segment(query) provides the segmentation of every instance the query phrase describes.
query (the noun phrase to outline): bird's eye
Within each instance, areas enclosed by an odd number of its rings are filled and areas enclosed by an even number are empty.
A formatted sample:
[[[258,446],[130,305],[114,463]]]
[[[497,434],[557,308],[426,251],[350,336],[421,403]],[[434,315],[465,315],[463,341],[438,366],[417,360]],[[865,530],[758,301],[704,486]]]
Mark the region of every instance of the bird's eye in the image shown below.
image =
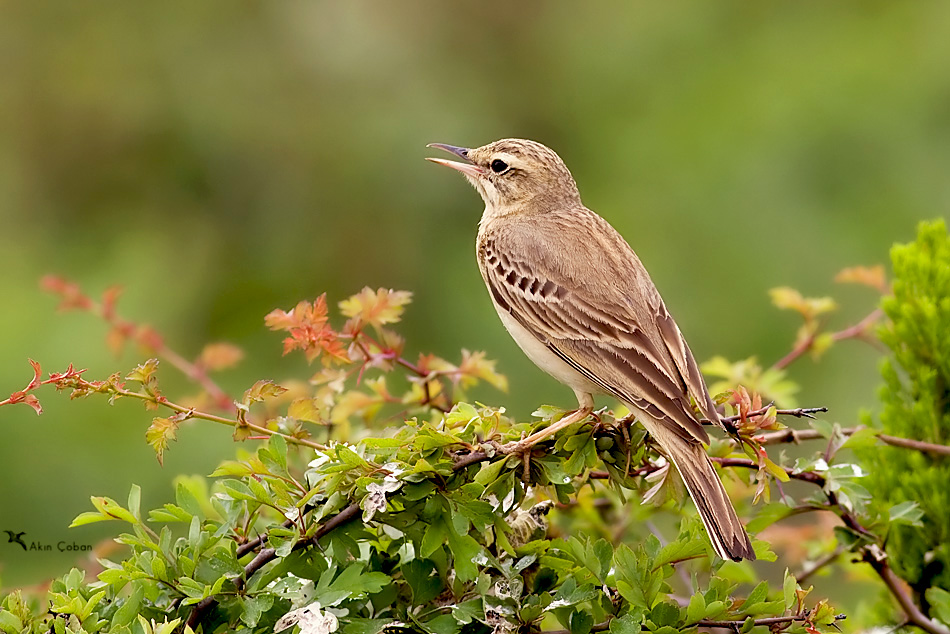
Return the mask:
[[[494,173],[499,174],[505,171],[509,168],[508,164],[503,161],[499,159],[496,159],[491,162],[490,167]]]

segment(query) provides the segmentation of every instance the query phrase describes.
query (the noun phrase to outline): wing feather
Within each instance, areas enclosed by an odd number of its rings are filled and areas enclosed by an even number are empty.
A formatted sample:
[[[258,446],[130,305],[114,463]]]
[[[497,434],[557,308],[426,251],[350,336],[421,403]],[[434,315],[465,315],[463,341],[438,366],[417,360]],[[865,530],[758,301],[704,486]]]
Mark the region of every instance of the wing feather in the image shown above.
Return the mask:
[[[532,218],[530,231],[520,230],[518,223],[506,222],[504,233],[483,231],[479,241],[479,259],[483,277],[497,305],[508,312],[550,350],[606,392],[653,417],[687,440],[708,442],[708,437],[690,406],[689,397],[693,396],[704,416],[718,422],[715,409],[689,348],[636,255],[607,222],[584,208],[590,228],[588,240],[566,244],[558,236],[566,221],[577,227],[576,219],[561,218],[555,213]],[[573,249],[571,260],[575,268],[568,268],[559,249]],[[535,239],[539,229],[547,232],[543,243]]]

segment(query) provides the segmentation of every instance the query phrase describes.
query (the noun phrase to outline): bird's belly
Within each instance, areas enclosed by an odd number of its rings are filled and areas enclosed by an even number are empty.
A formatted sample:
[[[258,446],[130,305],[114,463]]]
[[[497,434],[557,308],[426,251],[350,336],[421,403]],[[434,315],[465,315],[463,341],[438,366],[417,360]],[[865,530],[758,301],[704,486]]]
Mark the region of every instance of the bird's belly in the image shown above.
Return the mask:
[[[601,391],[597,386],[562,359],[554,353],[523,326],[507,311],[493,303],[504,326],[517,344],[533,363],[557,380],[571,388],[577,393],[593,394]]]

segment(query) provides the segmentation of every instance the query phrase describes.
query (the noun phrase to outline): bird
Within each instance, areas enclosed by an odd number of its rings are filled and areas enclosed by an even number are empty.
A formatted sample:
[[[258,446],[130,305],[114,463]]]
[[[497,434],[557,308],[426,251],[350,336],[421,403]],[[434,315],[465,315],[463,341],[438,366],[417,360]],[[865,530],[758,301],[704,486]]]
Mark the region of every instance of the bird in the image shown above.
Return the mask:
[[[430,157],[426,160],[457,170],[474,186],[486,205],[477,232],[476,253],[481,274],[500,320],[520,348],[541,369],[574,391],[579,409],[519,442],[516,448],[523,451],[560,430],[587,417],[593,411],[595,394],[608,394],[626,405],[680,474],[704,524],[715,553],[725,560],[756,559],[751,542],[706,451],[709,440],[702,419],[724,426],[693,355],[641,261],[623,237],[605,219],[583,205],[576,182],[562,159],[546,145],[525,139],[506,138],[473,149],[438,143],[427,146],[449,152],[465,162]]]

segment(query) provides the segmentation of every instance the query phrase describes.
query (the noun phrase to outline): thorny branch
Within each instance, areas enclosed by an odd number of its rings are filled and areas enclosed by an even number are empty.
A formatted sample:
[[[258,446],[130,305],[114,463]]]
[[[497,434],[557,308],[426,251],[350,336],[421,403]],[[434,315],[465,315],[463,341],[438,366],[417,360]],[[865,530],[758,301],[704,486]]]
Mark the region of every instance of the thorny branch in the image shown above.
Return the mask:
[[[775,617],[768,617],[753,619],[753,625],[756,626],[788,624],[795,622],[807,622],[810,616],[807,610],[804,614]],[[708,627],[728,628],[733,630],[738,631],[746,624],[746,620],[718,620],[702,619],[694,623],[695,626]],[[609,630],[609,621],[607,622],[593,625],[590,630],[592,632],[601,632]],[[542,634],[571,634],[570,630],[552,630],[540,632]],[[835,620],[838,621],[848,618],[843,614],[835,615]]]
[[[824,437],[816,430],[812,429],[798,430],[787,429],[781,431],[768,433],[756,437],[757,442],[762,445],[766,445],[786,443],[792,443],[796,444],[802,441],[820,439]],[[950,455],[950,446],[881,434],[875,436],[882,442],[894,446],[916,450],[925,453],[931,453],[941,455]],[[849,436],[864,428],[860,426],[849,428],[841,428],[840,433],[844,436]]]
[[[349,505],[318,528],[312,536],[302,538],[294,544],[293,550],[299,550],[313,545],[330,532],[352,520],[360,514],[360,508],[358,502]],[[264,548],[244,568],[242,577],[235,580],[235,584],[240,591],[248,579],[265,565],[276,558],[276,551],[272,548]],[[212,596],[204,599],[195,605],[187,620],[185,625],[194,629],[209,611],[217,604],[217,600]],[[261,545],[263,540],[257,542],[257,545]],[[246,549],[244,555],[251,551]]]
[[[320,526],[312,536],[299,539],[293,546],[293,550],[299,550],[315,544],[323,537],[336,528],[356,518],[360,512],[360,507],[358,503],[351,503],[339,513]],[[264,548],[245,566],[242,577],[234,582],[240,590],[251,576],[265,565],[276,558],[276,551],[272,548]],[[186,623],[194,629],[201,620],[218,602],[212,597],[208,597],[195,605]],[[238,557],[246,555],[264,544],[267,535],[262,535],[257,538],[239,546],[237,552]],[[456,463],[453,467],[453,471],[458,471],[475,462],[464,464]]]
[[[319,450],[326,449],[325,445],[270,429],[246,420],[238,420],[200,411],[171,401],[163,395],[146,390],[137,392],[126,389],[116,376],[106,381],[87,381],[81,376],[86,370],[75,370],[71,364],[64,373],[51,373],[48,379],[42,381],[40,363],[30,360],[34,370],[34,378],[24,390],[16,392],[7,399],[0,401],[0,406],[22,402],[30,404],[39,414],[42,410],[38,402],[30,392],[43,385],[52,384],[58,389],[72,389],[74,396],[81,396],[93,393],[107,394],[112,398],[127,397],[144,401],[152,405],[164,407],[182,415],[182,420],[188,418],[200,419],[234,427],[244,427],[258,434],[270,436],[275,435],[283,437],[288,443],[305,446]]]

